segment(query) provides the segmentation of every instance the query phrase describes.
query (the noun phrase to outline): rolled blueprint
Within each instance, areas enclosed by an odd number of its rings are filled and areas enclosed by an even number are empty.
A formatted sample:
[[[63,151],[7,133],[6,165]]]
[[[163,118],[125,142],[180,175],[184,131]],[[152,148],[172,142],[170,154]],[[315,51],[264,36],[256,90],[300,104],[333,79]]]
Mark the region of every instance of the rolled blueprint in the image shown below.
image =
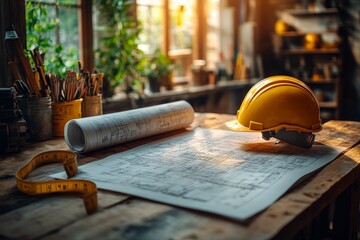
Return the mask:
[[[68,146],[75,152],[82,153],[116,145],[125,142],[150,136],[187,127],[191,124],[194,119],[194,111],[191,105],[184,100],[175,102],[137,109],[102,115],[71,120],[66,123],[64,130],[64,137]]]

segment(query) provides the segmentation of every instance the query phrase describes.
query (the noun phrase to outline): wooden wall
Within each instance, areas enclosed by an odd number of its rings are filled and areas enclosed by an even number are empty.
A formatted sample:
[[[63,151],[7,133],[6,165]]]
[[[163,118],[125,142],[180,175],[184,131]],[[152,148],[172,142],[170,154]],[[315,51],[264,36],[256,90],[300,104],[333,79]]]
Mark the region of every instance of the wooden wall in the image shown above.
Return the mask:
[[[0,65],[0,87],[10,86],[12,79],[10,79],[10,74],[8,74],[8,69],[7,62],[14,59],[15,56],[13,51],[6,48],[5,37],[5,31],[9,29],[13,26],[17,32],[23,46],[25,46],[26,41],[25,14],[25,0],[1,0],[0,3]]]

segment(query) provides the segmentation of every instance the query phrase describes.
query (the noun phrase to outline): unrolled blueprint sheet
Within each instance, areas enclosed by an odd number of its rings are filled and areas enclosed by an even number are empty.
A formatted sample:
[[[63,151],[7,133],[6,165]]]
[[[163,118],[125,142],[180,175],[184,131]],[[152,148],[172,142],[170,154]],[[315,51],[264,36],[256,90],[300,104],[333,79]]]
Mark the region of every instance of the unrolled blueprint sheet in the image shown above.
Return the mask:
[[[243,133],[220,130],[212,130],[197,128],[179,135],[142,146],[81,166],[75,178],[87,179],[95,182],[99,188],[116,191],[171,204],[218,214],[239,220],[245,220],[267,207],[282,195],[298,180],[303,176],[325,165],[337,157],[344,148],[337,148],[321,145],[315,145],[310,149],[304,149],[283,143],[267,142],[260,138],[261,133]],[[57,178],[66,178],[65,173],[52,175]]]

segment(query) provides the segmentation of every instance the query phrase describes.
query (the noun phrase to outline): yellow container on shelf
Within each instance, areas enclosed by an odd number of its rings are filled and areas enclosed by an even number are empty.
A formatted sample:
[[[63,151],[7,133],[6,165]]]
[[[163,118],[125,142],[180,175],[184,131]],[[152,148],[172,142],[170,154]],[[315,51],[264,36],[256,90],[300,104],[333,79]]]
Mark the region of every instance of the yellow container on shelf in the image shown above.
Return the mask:
[[[319,48],[320,46],[320,42],[321,40],[319,34],[313,33],[307,33],[304,38],[304,45],[305,49],[309,50],[313,50]]]
[[[77,100],[66,102],[60,102],[62,103],[54,102],[52,104],[52,116],[53,132],[53,136],[57,136],[60,137],[64,136],[64,127],[67,122],[72,119],[80,118],[82,117],[81,104],[83,100],[81,99],[77,99]]]

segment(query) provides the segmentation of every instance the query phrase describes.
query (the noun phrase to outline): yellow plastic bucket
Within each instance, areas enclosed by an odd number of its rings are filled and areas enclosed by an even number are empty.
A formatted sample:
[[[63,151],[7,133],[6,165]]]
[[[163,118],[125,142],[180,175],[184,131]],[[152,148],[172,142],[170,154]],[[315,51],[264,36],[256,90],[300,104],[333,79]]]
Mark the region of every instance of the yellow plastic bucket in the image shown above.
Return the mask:
[[[53,102],[52,105],[52,116],[53,132],[53,136],[57,136],[60,137],[64,136],[64,127],[67,122],[72,119],[81,118],[82,116],[81,107],[82,99],[78,99],[73,101],[57,103],[58,102]]]

